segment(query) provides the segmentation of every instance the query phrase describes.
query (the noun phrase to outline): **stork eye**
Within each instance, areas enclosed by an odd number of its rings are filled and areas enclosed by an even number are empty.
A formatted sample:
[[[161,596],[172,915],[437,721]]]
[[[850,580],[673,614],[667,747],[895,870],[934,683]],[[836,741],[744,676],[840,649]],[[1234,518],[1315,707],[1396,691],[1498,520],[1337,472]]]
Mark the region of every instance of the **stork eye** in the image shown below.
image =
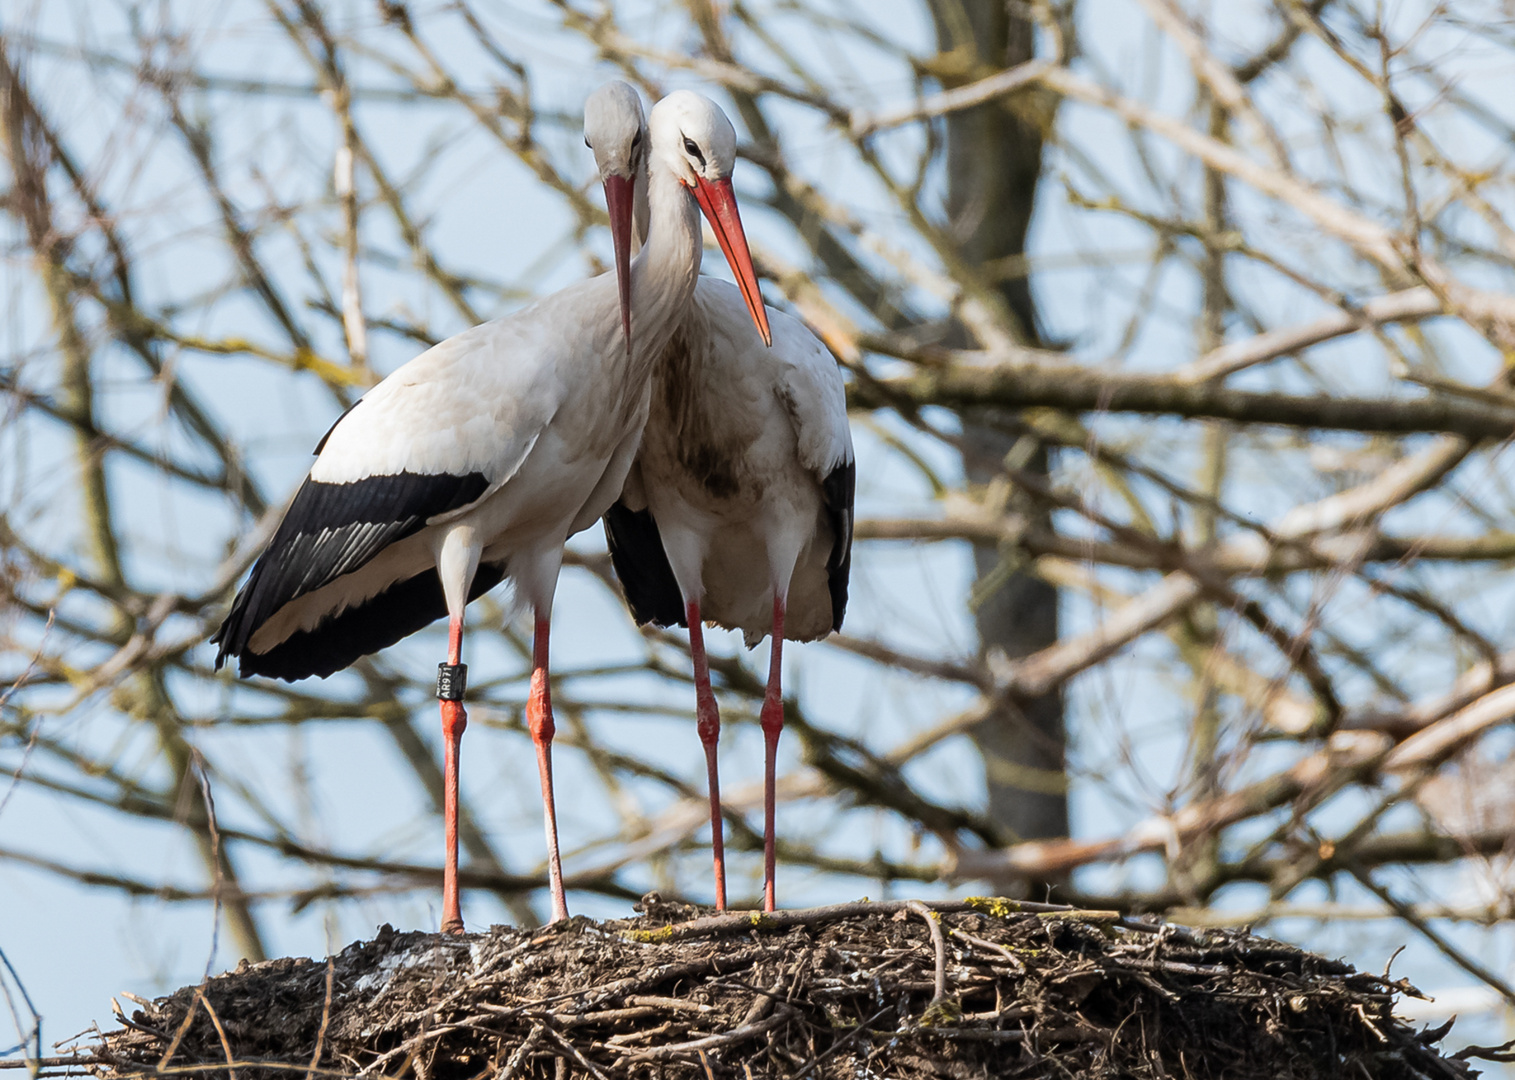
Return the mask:
[[[702,168],[706,163],[705,159],[697,144],[691,139],[685,137],[684,144],[684,150],[698,160]]]

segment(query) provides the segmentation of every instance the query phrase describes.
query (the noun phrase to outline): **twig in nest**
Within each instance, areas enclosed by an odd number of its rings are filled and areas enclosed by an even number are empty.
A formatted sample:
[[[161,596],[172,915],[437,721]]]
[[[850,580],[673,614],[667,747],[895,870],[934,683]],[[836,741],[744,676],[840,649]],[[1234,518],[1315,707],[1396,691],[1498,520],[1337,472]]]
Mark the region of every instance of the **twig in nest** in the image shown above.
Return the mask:
[[[446,1033],[449,1027],[435,1028],[423,1026],[418,1034],[391,1050],[381,1055],[363,1069],[358,1072],[357,1076],[372,1075],[384,1065],[402,1055],[412,1055],[417,1048],[430,1039],[437,1038]],[[400,1075],[406,1070],[402,1069]]]
[[[920,901],[910,900],[907,905],[909,909],[922,917],[926,922],[929,929],[935,954],[934,994],[931,1006],[940,1003],[945,997],[946,984],[945,969],[945,942],[937,914]]]
[[[519,1068],[540,1041],[546,1029],[544,1024],[537,1023],[507,1061],[496,1080],[512,1080]]]
[[[753,1001],[742,1018],[738,1026],[747,1026],[763,1019],[779,1000],[790,1000],[779,993],[788,979],[786,975],[781,974],[768,991],[753,987],[749,987],[755,994]],[[738,980],[734,980],[739,985],[748,986]]]
[[[1515,1062],[1515,1052],[1510,1051],[1515,1045],[1515,1039],[1500,1045],[1487,1047],[1471,1045],[1453,1054],[1452,1057],[1457,1060],[1467,1060],[1473,1058],[1501,1063],[1510,1063]]]
[[[1198,975],[1226,975],[1231,973],[1231,969],[1221,965],[1201,965],[1172,961],[1117,957],[1110,960],[1111,965],[1138,971],[1159,971]]]
[[[512,1017],[537,1010],[543,1005],[575,998],[585,997],[593,992],[595,988],[577,989],[536,999],[514,1006],[507,1007],[488,1002],[478,1002],[479,1007],[500,1017]]]
[[[1022,1030],[1009,1030],[962,1028],[929,1028],[928,1032],[939,1037],[960,1040],[998,1042],[1021,1042],[1026,1040],[1027,1034]],[[1058,1041],[1072,1041],[1076,1039],[1093,1039],[1097,1033],[1069,1033],[1068,1029],[1060,1029],[1042,1036],[1046,1039]]]
[[[166,1068],[187,1032],[194,1018],[198,1004],[203,1000],[203,995],[197,993],[192,1000],[189,1008],[157,1065],[157,1069],[161,1071]]]
[[[233,1064],[234,1058],[225,1029],[220,1019],[210,1002],[203,989],[197,989],[196,993],[202,1005],[210,1018],[219,1038],[227,1063],[228,1080],[237,1080],[237,1074]]]
[[[319,1064],[330,1019],[330,1010],[333,990],[334,968],[334,958],[329,955],[327,961],[324,998],[321,1023],[318,1032],[307,1075],[312,1074]]]
[[[927,904],[919,900],[899,901],[862,901],[804,909],[766,913],[755,911],[703,917],[654,929],[623,931],[630,940],[646,943],[674,943],[692,939],[743,933],[755,930],[779,930],[877,915],[889,915],[919,907],[943,913],[962,913],[973,911],[998,917],[1020,914],[1050,915],[1073,921],[1117,923],[1125,928],[1148,934],[1159,932],[1162,926],[1112,911],[1078,909],[1068,905],[1041,903],[994,897],[971,897],[961,900],[934,901]]]
[[[555,1030],[551,1028],[545,1028],[546,1033],[583,1068],[598,1080],[608,1080],[607,1076],[598,1068],[586,1059],[580,1050],[572,1043]]]
[[[1024,974],[1027,970],[1025,964],[1017,957],[1007,949],[1000,945],[975,936],[956,928],[949,928],[949,933],[975,947],[994,952],[1006,959],[1019,973]]]
[[[0,1060],[0,1069],[26,1069],[30,1072],[36,1070],[64,1069],[71,1071],[80,1066],[113,1066],[114,1062],[100,1057],[91,1055],[71,1056],[62,1056],[8,1060]]]
[[[139,1023],[127,1017],[115,997],[111,998],[112,1011],[117,1021],[127,1027],[165,1040],[169,1038],[168,1034],[160,1029]]]
[[[701,977],[719,968],[729,972],[748,967],[765,955],[763,949],[752,949],[740,953],[708,957],[694,962],[678,964],[664,964],[645,970],[637,975],[599,984],[561,996],[582,996],[589,1005],[637,992],[648,987],[681,979]]]
[[[202,984],[209,981],[218,946],[221,923],[223,886],[223,866],[221,852],[221,841],[213,795],[211,789],[207,763],[198,749],[191,748],[192,762],[197,774],[200,792],[206,815],[206,824],[211,842],[212,859],[214,867],[212,929],[210,948],[202,978]]]
[[[726,1033],[705,1037],[691,1041],[647,1049],[630,1054],[617,1063],[617,1068],[625,1064],[662,1060],[737,1043],[766,1032],[788,1021],[797,1011],[787,1006],[780,1006],[773,1016],[758,1023],[741,1027]]]
[[[629,995],[625,999],[628,1006],[639,1006],[706,1013],[713,1011],[712,1006],[676,998],[669,997],[638,995]]]
[[[894,1006],[888,1005],[876,1012],[845,1037],[812,1058],[799,1068],[793,1071],[785,1080],[798,1080],[828,1059],[851,1045],[863,1034],[870,1029],[872,1024],[888,1013],[894,1011]]]

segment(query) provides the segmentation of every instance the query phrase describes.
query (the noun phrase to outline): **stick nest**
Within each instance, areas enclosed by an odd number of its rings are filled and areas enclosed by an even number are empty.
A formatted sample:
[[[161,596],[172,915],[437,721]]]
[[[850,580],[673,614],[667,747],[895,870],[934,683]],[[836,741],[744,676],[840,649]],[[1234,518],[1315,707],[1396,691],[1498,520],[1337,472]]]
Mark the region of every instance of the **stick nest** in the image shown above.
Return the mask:
[[[582,918],[536,932],[503,927],[464,936],[396,932],[387,927],[326,961],[283,959],[249,965],[149,1004],[91,1048],[90,1070],[111,1080],[168,1072],[233,1075],[239,1080],[364,1075],[439,1080],[587,1077],[754,1078],[1186,1077],[1462,1078],[1477,1075],[1466,1063],[1434,1050],[1446,1030],[1418,1033],[1391,1014],[1395,993],[1419,994],[1409,985],[1245,933],[1185,931],[1098,912],[1076,912],[1004,900],[862,903],[798,912],[707,917],[648,895],[638,919],[598,923]]]

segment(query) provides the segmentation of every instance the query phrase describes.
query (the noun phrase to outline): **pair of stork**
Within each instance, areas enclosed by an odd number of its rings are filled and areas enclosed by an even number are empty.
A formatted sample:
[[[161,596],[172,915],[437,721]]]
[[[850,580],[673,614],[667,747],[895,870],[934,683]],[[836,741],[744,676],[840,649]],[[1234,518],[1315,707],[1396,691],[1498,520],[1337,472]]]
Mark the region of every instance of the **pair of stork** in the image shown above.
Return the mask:
[[[840,627],[847,599],[855,471],[840,374],[830,353],[799,320],[765,310],[732,188],[736,133],[721,109],[702,95],[679,90],[659,102],[645,121],[639,96],[628,84],[611,82],[585,102],[585,134],[604,187],[614,240],[615,270],[564,289],[518,312],[451,337],[394,371],[337,420],[316,448],[316,460],[217,633],[217,665],[236,656],[241,676],[325,677],[445,616],[449,619],[449,651],[437,678],[444,745],[444,930],[462,932],[457,875],[458,763],[465,720],[462,639],[465,605],[507,578],[534,614],[533,665],[525,713],[540,767],[553,921],[567,917],[558,846],[550,752],[554,731],[548,671],[550,614],[565,541],[603,517],[612,559],[637,622],[688,626],[697,700],[697,726],[707,759],[717,907],[726,903],[717,760],[719,721],[701,632],[704,620],[742,630],[749,646],[771,635],[770,667],[760,721],[765,737],[765,910],[774,907],[775,755],[783,720],[780,672],[783,640],[812,640]],[[700,277],[703,211],[739,284]]]

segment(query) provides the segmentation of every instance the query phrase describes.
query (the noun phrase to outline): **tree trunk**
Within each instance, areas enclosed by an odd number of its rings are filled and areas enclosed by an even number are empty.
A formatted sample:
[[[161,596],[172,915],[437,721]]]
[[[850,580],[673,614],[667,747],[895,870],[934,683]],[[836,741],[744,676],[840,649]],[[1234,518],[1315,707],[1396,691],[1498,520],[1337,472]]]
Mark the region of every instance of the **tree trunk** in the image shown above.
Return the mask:
[[[1001,101],[951,114],[945,121],[949,223],[967,263],[983,268],[1023,254],[1041,166],[1042,135],[1038,125],[1015,114]],[[1006,841],[1064,837],[1068,832],[1063,702],[1059,691],[997,711],[973,735],[984,762],[990,817],[1003,827]],[[1016,569],[993,545],[975,545],[976,619],[982,653],[1018,659],[1054,643],[1058,635],[1058,596],[1052,585]],[[941,79],[946,86],[966,82],[1031,59],[1035,48],[1031,19],[1004,0],[930,0],[938,41]],[[1012,416],[984,412],[964,416],[964,469],[971,483],[981,486],[1001,476],[1007,455],[1019,457],[1018,467],[1046,474],[1048,453],[1040,444],[1017,444]],[[1028,344],[1040,343],[1027,272],[1002,273],[994,286],[1016,321],[1018,334]]]

